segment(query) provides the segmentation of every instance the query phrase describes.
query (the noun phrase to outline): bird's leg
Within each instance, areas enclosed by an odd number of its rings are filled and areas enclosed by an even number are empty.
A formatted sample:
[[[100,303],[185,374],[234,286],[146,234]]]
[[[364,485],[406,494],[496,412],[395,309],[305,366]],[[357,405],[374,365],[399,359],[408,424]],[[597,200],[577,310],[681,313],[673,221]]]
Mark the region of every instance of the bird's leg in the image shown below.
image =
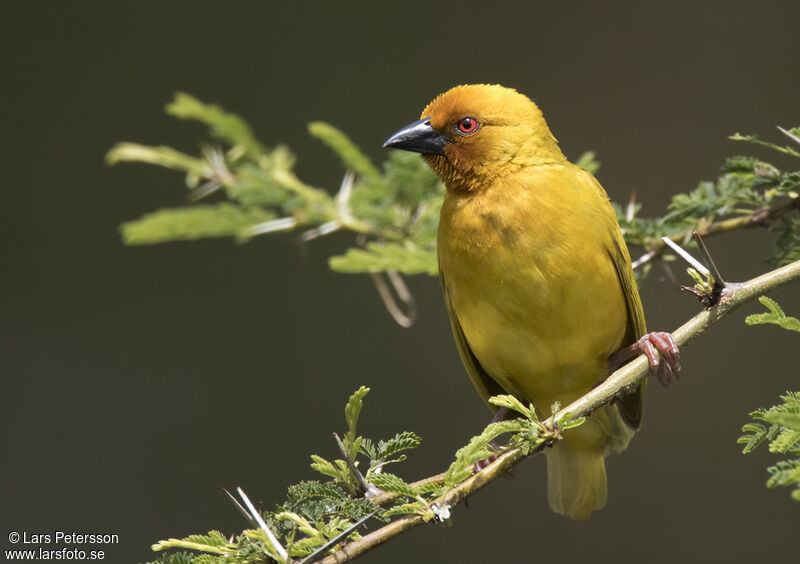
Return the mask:
[[[474,471],[475,473],[479,472],[485,468],[495,460],[497,459],[498,455],[495,451],[489,458],[480,460],[474,464]],[[499,422],[505,420],[510,410],[506,407],[500,407],[495,413],[489,424]],[[495,440],[491,440],[488,444],[496,451],[499,450],[499,446]]]
[[[680,363],[680,354],[679,349],[671,334],[667,332],[653,332],[645,335],[635,342],[611,355],[608,360],[609,371],[613,371],[640,354],[644,354],[648,359],[650,366],[650,374],[657,376],[662,385],[666,387],[674,380],[679,378],[681,368]],[[660,362],[662,356],[665,362]]]

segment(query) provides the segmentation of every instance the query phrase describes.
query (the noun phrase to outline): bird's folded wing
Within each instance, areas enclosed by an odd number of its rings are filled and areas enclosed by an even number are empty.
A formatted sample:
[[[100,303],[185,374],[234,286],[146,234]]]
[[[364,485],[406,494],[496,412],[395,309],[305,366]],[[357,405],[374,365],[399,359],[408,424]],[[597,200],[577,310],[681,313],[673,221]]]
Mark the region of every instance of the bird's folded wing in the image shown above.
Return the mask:
[[[612,246],[609,250],[610,257],[614,264],[625,298],[628,311],[628,324],[624,341],[622,346],[628,346],[646,333],[646,327],[642,303],[637,290],[630,259],[621,233],[618,228],[612,231],[611,236]],[[639,428],[641,424],[643,408],[643,397],[645,382],[643,382],[636,391],[618,401],[616,405],[625,422],[635,429]]]

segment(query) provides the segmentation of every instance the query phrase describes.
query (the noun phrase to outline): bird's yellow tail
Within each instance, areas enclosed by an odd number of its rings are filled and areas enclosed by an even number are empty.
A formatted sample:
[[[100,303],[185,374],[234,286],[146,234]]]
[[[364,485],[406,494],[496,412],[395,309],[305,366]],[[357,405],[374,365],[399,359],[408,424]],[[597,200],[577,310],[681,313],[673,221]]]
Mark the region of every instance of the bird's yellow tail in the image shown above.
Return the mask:
[[[548,474],[548,499],[551,510],[572,519],[587,519],[592,511],[605,507],[607,495],[607,485],[604,455],[603,451],[594,449],[584,450],[573,449],[567,440],[546,451]]]

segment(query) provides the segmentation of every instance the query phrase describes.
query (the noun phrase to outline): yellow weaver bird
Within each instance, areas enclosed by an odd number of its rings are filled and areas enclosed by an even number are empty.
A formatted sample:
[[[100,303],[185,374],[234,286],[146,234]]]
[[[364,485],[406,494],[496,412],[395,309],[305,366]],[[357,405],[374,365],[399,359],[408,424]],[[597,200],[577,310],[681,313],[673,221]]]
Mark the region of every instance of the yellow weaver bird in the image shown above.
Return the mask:
[[[438,235],[439,270],[456,345],[472,382],[483,399],[506,392],[535,405],[540,416],[547,417],[554,401],[566,406],[605,379],[612,368],[643,351],[664,384],[680,372],[678,348],[668,333],[646,333],[645,320],[626,245],[605,191],[591,174],[567,161],[538,108],[528,97],[501,85],[459,85],[438,96],[423,110],[421,118],[393,134],[383,146],[419,152],[446,185],[447,191],[441,213]],[[553,511],[579,520],[605,505],[607,486],[604,456],[625,449],[642,420],[642,385],[636,392],[593,413],[583,425],[569,432],[556,446],[546,451],[548,474],[548,500]],[[494,420],[503,419],[506,410],[498,410]],[[659,351],[666,361],[659,364]]]

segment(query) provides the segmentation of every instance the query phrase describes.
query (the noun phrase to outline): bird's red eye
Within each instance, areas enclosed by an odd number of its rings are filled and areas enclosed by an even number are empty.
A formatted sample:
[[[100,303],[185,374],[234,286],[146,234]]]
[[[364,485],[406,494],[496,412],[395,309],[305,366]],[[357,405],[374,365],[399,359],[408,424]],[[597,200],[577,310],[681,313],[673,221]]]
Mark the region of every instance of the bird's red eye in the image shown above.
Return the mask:
[[[475,118],[469,117],[464,117],[459,120],[456,125],[456,129],[461,133],[466,134],[471,134],[475,132],[478,128],[478,122]]]

